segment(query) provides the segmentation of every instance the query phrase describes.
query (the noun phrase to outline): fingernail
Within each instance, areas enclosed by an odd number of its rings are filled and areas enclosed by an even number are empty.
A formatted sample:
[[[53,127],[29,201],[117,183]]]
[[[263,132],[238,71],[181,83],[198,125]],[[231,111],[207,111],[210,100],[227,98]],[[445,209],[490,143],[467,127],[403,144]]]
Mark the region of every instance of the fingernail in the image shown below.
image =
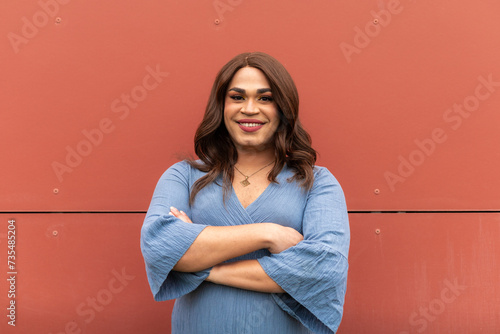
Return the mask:
[[[175,215],[171,212],[169,212],[169,215]]]
[[[185,215],[185,212],[181,210],[180,213]]]

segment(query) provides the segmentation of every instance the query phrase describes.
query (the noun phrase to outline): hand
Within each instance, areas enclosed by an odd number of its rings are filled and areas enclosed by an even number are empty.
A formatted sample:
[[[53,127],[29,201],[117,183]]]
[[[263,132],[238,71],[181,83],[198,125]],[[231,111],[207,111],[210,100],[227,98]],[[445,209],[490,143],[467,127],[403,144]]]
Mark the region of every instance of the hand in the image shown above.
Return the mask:
[[[291,227],[287,227],[272,223],[270,224],[271,230],[271,246],[267,249],[274,254],[279,253],[297,244],[303,240],[303,235]]]
[[[205,281],[213,283],[216,283],[217,272],[218,268],[219,265],[214,265],[210,270],[209,274],[205,280]]]
[[[169,214],[174,216],[174,217],[178,218],[187,223],[192,223],[192,222],[185,212],[177,210],[175,207],[170,207],[170,211]]]

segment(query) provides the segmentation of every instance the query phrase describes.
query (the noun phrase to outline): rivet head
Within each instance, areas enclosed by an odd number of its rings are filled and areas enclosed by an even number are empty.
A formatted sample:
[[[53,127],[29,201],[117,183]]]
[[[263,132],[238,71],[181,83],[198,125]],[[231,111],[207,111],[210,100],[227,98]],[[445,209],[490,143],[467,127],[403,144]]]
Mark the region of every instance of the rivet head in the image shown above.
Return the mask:
[[[221,24],[220,23],[220,20],[219,19],[215,19],[214,23],[217,25]]]
[[[380,194],[380,190],[379,189],[375,189],[374,192],[376,195]]]
[[[57,17],[55,20],[55,21],[57,24],[61,23],[62,19],[61,17]]]
[[[375,18],[373,21],[374,24],[378,24],[379,22],[379,20]]]
[[[58,188],[54,188],[53,191],[54,194],[58,194],[59,190]]]
[[[58,231],[56,230],[55,230],[51,233],[55,236],[57,236],[58,235]]]
[[[376,230],[375,228],[375,234],[379,235],[381,232],[381,230],[377,228]]]

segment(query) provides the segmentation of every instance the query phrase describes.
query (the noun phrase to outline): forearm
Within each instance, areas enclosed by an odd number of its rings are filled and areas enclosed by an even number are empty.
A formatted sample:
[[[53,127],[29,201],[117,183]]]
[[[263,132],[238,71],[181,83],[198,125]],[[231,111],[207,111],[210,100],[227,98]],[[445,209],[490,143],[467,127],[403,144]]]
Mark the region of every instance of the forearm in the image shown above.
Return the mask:
[[[208,226],[201,232],[190,247],[173,268],[174,270],[184,272],[192,272],[202,270],[208,268],[225,261],[257,250],[269,247],[269,230],[273,227],[266,223],[254,224],[231,226]]]
[[[282,293],[285,291],[267,275],[257,260],[245,260],[229,263],[219,264],[212,269],[207,279],[206,280],[213,283],[254,291],[270,293]]]

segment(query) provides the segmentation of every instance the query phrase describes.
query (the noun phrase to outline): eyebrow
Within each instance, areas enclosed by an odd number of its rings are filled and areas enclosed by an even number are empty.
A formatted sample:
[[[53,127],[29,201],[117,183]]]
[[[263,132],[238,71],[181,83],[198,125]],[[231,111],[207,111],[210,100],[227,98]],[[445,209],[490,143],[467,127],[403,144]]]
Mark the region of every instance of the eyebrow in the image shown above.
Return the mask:
[[[246,90],[236,87],[234,87],[228,90],[229,91],[234,91],[243,94],[247,91]],[[263,94],[261,93],[271,92],[271,89],[269,88],[260,88],[262,89],[257,89],[257,94]]]

